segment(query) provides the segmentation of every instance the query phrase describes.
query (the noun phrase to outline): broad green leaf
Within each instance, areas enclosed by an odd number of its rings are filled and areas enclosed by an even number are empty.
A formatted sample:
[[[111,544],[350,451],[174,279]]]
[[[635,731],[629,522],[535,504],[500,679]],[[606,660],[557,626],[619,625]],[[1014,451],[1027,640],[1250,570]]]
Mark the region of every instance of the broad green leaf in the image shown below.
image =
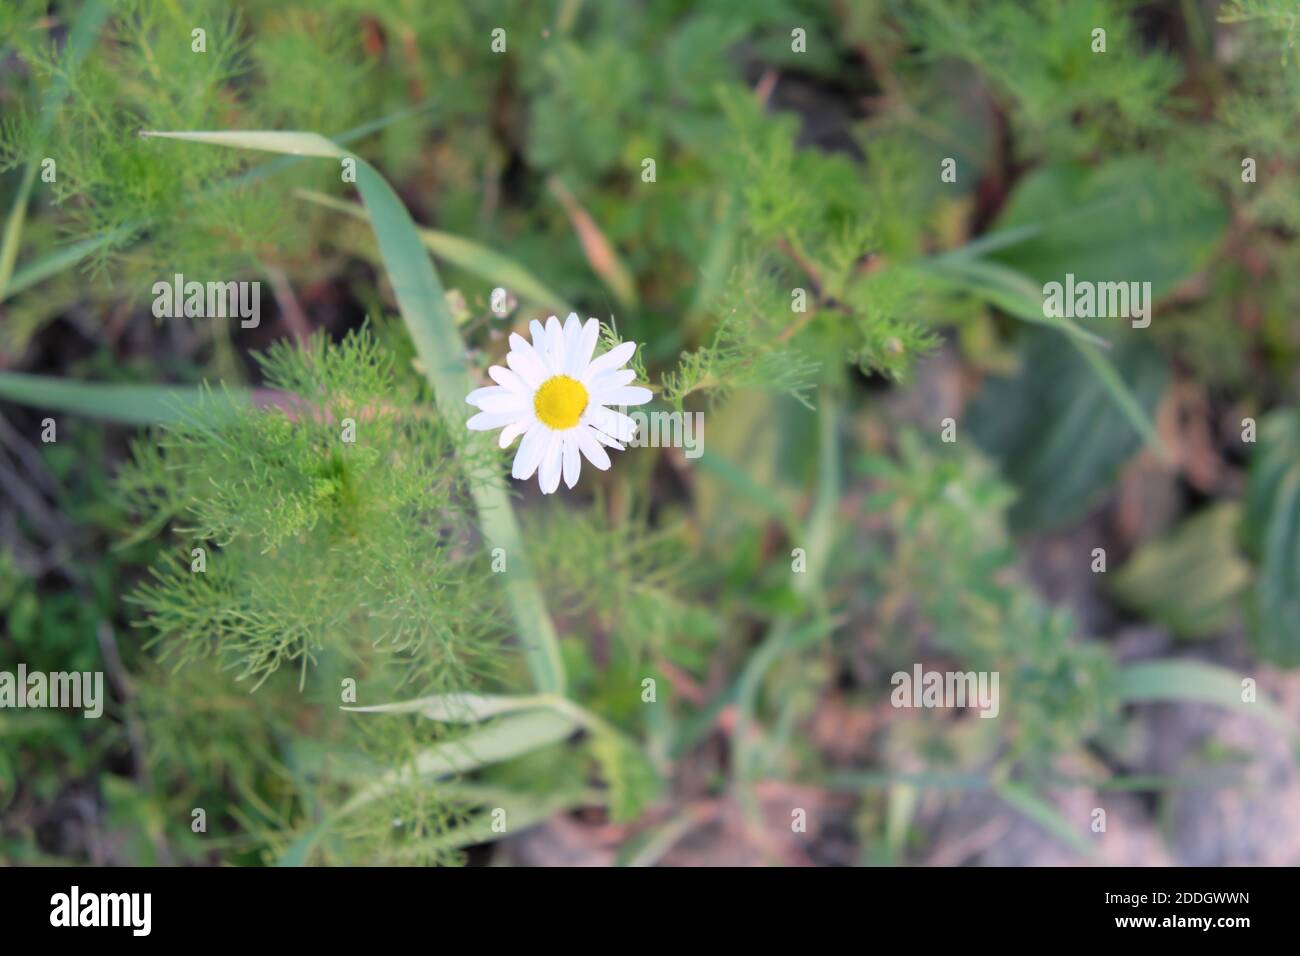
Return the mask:
[[[1043,167],[1029,174],[1016,188],[993,232],[964,249],[933,258],[925,266],[1013,315],[1034,322],[1077,324],[1064,320],[1042,318],[1043,284],[1064,281],[1069,273],[1078,281],[1149,282],[1152,299],[1160,297],[1204,265],[1225,232],[1227,216],[1221,202],[1176,163],[1157,164],[1146,157],[1128,157],[1094,168],[1065,165]],[[1131,424],[1156,451],[1161,449],[1149,412],[1145,411],[1139,383],[1128,381],[1114,358],[1098,350],[1095,342],[1073,333],[1070,339]],[[1119,332],[1128,324],[1126,318],[1082,319],[1084,334]]]
[[[1249,563],[1241,556],[1235,543],[1242,510],[1237,502],[1225,502],[1211,507],[1185,521],[1169,535],[1143,545],[1112,578],[1112,589],[1119,602],[1161,623],[1175,633],[1187,637],[1201,637],[1215,634],[1231,623],[1241,606],[1241,597],[1250,586],[1252,575]]]
[[[1233,709],[1266,722],[1295,737],[1298,729],[1288,716],[1269,700],[1261,696],[1252,701],[1243,700],[1242,675],[1230,670],[1201,662],[1186,660],[1159,660],[1131,664],[1121,668],[1117,676],[1117,689],[1120,699],[1128,702],[1181,701],[1213,704]]]
[[[975,441],[999,462],[1003,473],[1017,488],[1020,494],[1008,517],[1017,530],[1039,530],[1058,526],[1082,516],[1109,487],[1124,464],[1141,445],[1140,435],[1121,426],[1121,417],[1107,387],[1084,356],[1047,330],[1026,330],[1021,350],[1021,367],[1015,378],[990,378],[966,414]],[[1132,387],[1148,418],[1156,407],[1167,378],[1161,355],[1146,341],[1130,335],[1112,354],[1116,370]]]
[[[1255,560],[1263,559],[1269,531],[1273,524],[1280,490],[1290,474],[1300,468],[1300,410],[1284,409],[1272,413],[1259,423],[1255,450],[1251,457],[1242,527],[1242,540],[1248,554]]]
[[[1267,660],[1286,666],[1300,665],[1300,412],[1289,409],[1272,414],[1260,424],[1256,450],[1252,458],[1245,501],[1246,509],[1243,524],[1243,544],[1257,563],[1257,583],[1250,605],[1251,638],[1259,654]]]
[[[562,298],[547,287],[521,264],[482,245],[452,234],[420,227],[417,231],[423,243],[433,255],[497,285],[536,305],[556,309],[563,313],[573,311]],[[327,195],[308,190],[296,190],[294,194],[307,201],[363,220],[367,218],[364,208],[355,204],[341,201]]]
[[[1019,229],[1034,230],[1028,239],[991,252],[990,257],[1044,284],[1073,274],[1076,280],[1150,282],[1153,296],[1158,298],[1204,265],[1224,233],[1228,218],[1222,203],[1185,168],[1174,161],[1159,162],[1147,157],[1126,157],[1095,168],[1066,165],[1047,166],[1031,172],[1018,184],[995,226],[997,231]],[[1118,318],[1089,320],[1111,324],[1122,322]]]
[[[316,133],[267,131],[220,132],[150,132],[145,135],[237,148],[332,159],[355,158],[358,188],[375,234],[399,308],[441,412],[450,423],[465,422],[469,408],[463,400],[475,385],[465,354],[466,349],[446,304],[444,291],[411,217],[390,185],[369,164]],[[557,635],[531,570],[504,482],[496,469],[485,469],[471,476],[471,489],[478,512],[480,528],[488,549],[500,547],[511,556],[510,570],[502,576],[522,647],[538,691],[562,694],[565,682]],[[481,443],[491,440],[480,433],[472,439]]]
[[[1108,356],[1109,341],[1068,318],[1047,317],[1044,313],[1042,292],[1039,286],[1025,275],[997,262],[971,256],[963,249],[926,260],[921,267],[942,279],[1016,318],[1061,331],[1089,364],[1106,390],[1133,427],[1153,448],[1160,450],[1160,443],[1152,420]],[[1008,230],[1006,234],[1025,234],[1027,230]]]

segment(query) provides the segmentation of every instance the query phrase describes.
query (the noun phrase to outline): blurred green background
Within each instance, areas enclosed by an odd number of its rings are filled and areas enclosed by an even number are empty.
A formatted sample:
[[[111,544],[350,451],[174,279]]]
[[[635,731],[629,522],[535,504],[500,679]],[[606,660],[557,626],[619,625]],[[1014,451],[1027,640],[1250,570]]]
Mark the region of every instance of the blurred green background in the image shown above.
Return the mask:
[[[1290,4],[1265,0],[937,0],[633,2],[15,2],[0,18],[0,670],[104,671],[110,699],[99,721],[61,710],[0,710],[0,858],[20,864],[512,863],[518,865],[1293,864],[1299,861],[1300,411],[1297,407],[1300,68]],[[433,371],[415,353],[382,249],[338,165],[138,136],[142,130],[303,130],[330,136],[392,183],[448,293],[440,304],[478,382],[530,319],[576,310],[639,345],[637,365],[661,409],[703,413],[705,455],[638,447],[557,497],[511,482],[525,548],[568,675],[564,696],[481,723],[338,711],[340,687],[355,678],[362,705],[465,690],[518,699],[533,692],[524,642],[481,548],[467,460],[508,472],[508,456],[481,455],[433,404]],[[917,665],[1001,675],[1000,717],[891,706],[891,675]],[[153,283],[173,277],[262,283],[262,323],[153,317]],[[1044,318],[1043,284],[1075,279],[1150,282],[1154,320]],[[265,399],[281,395],[399,410],[364,458],[321,457],[331,430]],[[173,402],[201,382],[261,397],[231,418],[178,425]],[[195,579],[188,565],[198,537],[212,550],[214,574]],[[447,755],[490,746],[501,753],[459,764]],[[490,308],[495,288],[509,291],[507,316]]]

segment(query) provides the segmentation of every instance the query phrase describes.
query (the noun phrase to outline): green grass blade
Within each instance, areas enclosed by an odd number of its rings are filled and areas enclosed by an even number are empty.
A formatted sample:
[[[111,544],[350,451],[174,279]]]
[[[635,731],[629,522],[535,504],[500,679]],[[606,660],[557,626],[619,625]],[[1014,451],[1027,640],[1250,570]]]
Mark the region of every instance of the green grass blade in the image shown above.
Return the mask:
[[[1061,815],[1060,811],[1040,794],[1023,784],[1011,782],[994,783],[994,790],[1005,802],[1044,829],[1081,854],[1090,857],[1096,854],[1095,848]]]
[[[1044,315],[1040,288],[1028,277],[1004,265],[979,259],[954,259],[943,256],[921,262],[922,268],[998,308],[1010,315],[1021,320],[1052,327],[1073,338],[1081,338],[1103,347],[1108,344],[1104,338],[1085,329],[1070,319],[1048,317]]]
[[[435,721],[453,723],[477,723],[505,713],[551,706],[554,699],[546,695],[515,696],[455,693],[451,694],[436,694],[412,700],[360,707],[340,707],[346,711],[364,713],[417,713],[424,717]]]
[[[1168,456],[1156,430],[1155,424],[1143,408],[1141,402],[1125,382],[1109,358],[1091,343],[1077,338],[1071,338],[1071,342],[1086,360],[1132,427],[1141,435],[1149,447],[1163,458]]]
[[[1243,701],[1242,675],[1228,669],[1192,660],[1160,660],[1130,664],[1120,670],[1117,679],[1119,696],[1126,702],[1178,701],[1208,703],[1229,708],[1264,721],[1296,738],[1297,727],[1282,709],[1264,697],[1258,697],[1252,702]]]
[[[413,221],[391,186],[365,161],[356,157],[357,185],[377,239],[400,310],[442,414],[452,423],[465,422],[469,408],[463,400],[474,386],[463,342],[445,303],[444,291]],[[540,692],[563,694],[565,682],[557,635],[531,570],[503,480],[495,469],[470,476],[481,531],[488,549],[501,547],[509,558],[509,571],[503,575],[508,599],[534,683]],[[267,131],[220,132],[154,132],[141,134],[230,147],[342,160],[350,155],[329,140],[315,133]]]
[[[1043,233],[1043,227],[1040,223],[1002,229],[984,234],[955,249],[935,255],[930,261],[934,263],[952,263],[971,260],[1028,241]]]
[[[181,421],[202,405],[210,407],[214,397],[225,396],[237,407],[251,401],[250,393],[234,389],[217,393],[191,386],[142,385],[82,382],[50,377],[0,371],[0,398],[35,407],[78,414],[118,423],[143,426]]]
[[[548,288],[527,269],[516,261],[476,242],[448,233],[426,228],[418,228],[417,232],[426,248],[436,257],[513,292],[521,298],[538,306],[552,308],[564,313],[573,311],[563,298]],[[364,208],[356,204],[339,200],[325,194],[309,190],[295,190],[295,195],[307,201],[363,220],[367,218]]]
[[[122,237],[129,235],[134,230],[126,226],[120,226],[79,241],[60,247],[50,254],[17,270],[13,275],[9,283],[0,290],[0,301],[25,290],[75,265],[98,250],[109,246]]]
[[[888,789],[902,783],[920,789],[963,791],[975,791],[989,789],[992,785],[985,775],[973,772],[938,770],[934,771],[904,772],[882,771],[843,772],[830,775],[824,782],[824,786],[835,790],[848,791]]]
[[[305,865],[313,848],[325,830],[324,825],[317,825],[309,829],[296,839],[278,858],[275,865],[279,867],[300,867]]]
[[[344,816],[396,789],[418,782],[469,773],[483,767],[502,762],[564,740],[578,728],[577,722],[548,709],[530,713],[507,715],[463,737],[425,749],[407,764],[389,771],[351,798],[338,812],[338,816]]]

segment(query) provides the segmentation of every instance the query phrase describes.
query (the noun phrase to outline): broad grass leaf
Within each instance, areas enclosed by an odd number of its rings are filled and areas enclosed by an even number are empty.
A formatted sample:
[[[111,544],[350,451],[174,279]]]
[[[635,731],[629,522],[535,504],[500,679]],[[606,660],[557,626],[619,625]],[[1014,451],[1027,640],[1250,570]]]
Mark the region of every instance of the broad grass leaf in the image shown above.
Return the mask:
[[[1063,281],[1068,272],[1078,281],[1151,281],[1153,296],[1160,297],[1204,264],[1224,234],[1228,216],[1221,202],[1176,162],[1159,163],[1148,157],[1125,157],[1094,168],[1071,165],[1046,166],[1030,173],[1019,183],[994,228],[1000,230],[1026,227],[1035,229],[1032,239],[991,252],[991,257],[1042,282]]]
[[[1001,310],[1012,317],[1041,326],[1054,328],[1065,334],[1086,361],[1135,430],[1156,450],[1160,451],[1160,444],[1153,421],[1113,363],[1108,351],[1109,341],[1069,318],[1045,316],[1042,290],[1038,284],[1026,275],[998,262],[971,254],[970,249],[996,239],[990,236],[960,249],[922,261],[922,267],[937,277]],[[1034,228],[1005,230],[1000,236],[1037,235],[1041,230]]]
[[[1175,659],[1139,662],[1122,667],[1117,674],[1117,690],[1121,699],[1127,702],[1178,701],[1212,704],[1229,708],[1261,720],[1288,733],[1295,740],[1298,728],[1285,713],[1269,700],[1261,696],[1252,701],[1243,700],[1242,675],[1231,670],[1197,661]]]
[[[1019,531],[1035,531],[1058,527],[1082,516],[1110,486],[1123,466],[1142,444],[1141,438],[1134,430],[1118,426],[1121,416],[1106,385],[1084,356],[1047,330],[1027,329],[1022,343],[1020,372],[1012,378],[989,378],[966,417],[977,444],[999,462],[1002,472],[1019,490],[1019,497],[1009,514],[1010,524]],[[1161,356],[1150,343],[1129,335],[1112,353],[1116,371],[1129,383],[1146,416],[1152,415],[1165,386],[1167,372]]]
[[[138,425],[165,424],[184,420],[201,408],[211,412],[215,402],[229,402],[232,409],[244,407],[252,400],[250,392],[234,389],[217,392],[194,386],[140,385],[75,381],[61,378],[0,371],[0,398],[39,408],[73,413],[123,424]]]
[[[526,754],[545,746],[562,741],[578,729],[578,723],[569,717],[547,709],[521,714],[508,714],[463,736],[425,749],[406,765],[388,771],[372,784],[359,792],[338,812],[341,817],[397,789],[424,781],[464,774]]]

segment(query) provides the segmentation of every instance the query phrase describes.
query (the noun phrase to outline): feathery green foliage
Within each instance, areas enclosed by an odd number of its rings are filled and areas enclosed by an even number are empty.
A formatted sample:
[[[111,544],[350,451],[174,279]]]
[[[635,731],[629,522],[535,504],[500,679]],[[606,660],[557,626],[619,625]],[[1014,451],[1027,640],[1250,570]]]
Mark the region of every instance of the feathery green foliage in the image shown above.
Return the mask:
[[[181,545],[136,595],[168,651],[183,661],[211,655],[258,683],[286,663],[306,668],[325,650],[354,654],[361,647],[379,646],[429,688],[463,687],[482,670],[499,634],[477,551],[467,543],[471,530],[455,460],[463,435],[448,430],[432,412],[419,412],[395,386],[390,362],[365,330],[331,347],[318,337],[306,349],[277,345],[262,361],[267,383],[284,395],[280,405],[232,414],[217,392],[191,419],[166,427],[152,446],[138,443],[135,461],[120,479],[129,504],[151,526],[171,521]],[[194,548],[205,549],[204,570],[195,572]]]

